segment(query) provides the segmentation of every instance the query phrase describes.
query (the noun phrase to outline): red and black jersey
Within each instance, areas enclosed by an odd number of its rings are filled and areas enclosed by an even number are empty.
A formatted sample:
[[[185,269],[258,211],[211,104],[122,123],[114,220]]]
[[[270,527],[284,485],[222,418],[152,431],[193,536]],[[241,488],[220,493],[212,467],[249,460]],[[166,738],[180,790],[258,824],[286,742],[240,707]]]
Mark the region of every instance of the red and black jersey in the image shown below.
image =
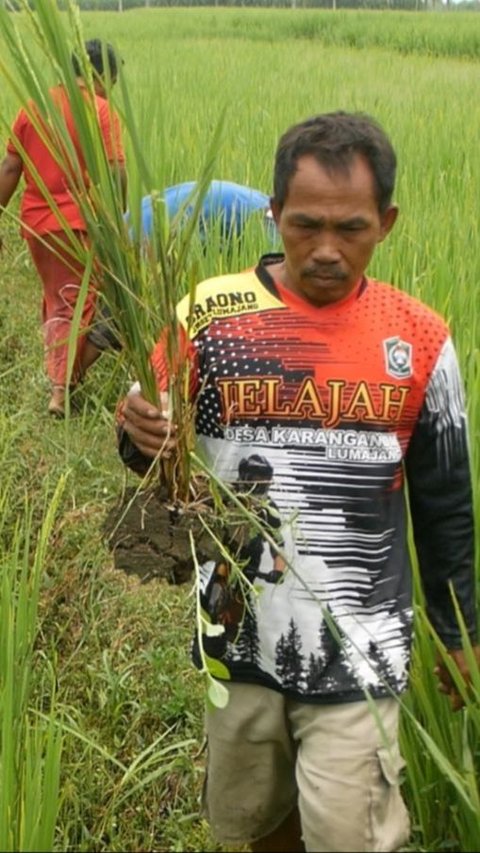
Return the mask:
[[[203,604],[213,618],[226,626],[225,637],[204,638],[208,654],[220,656],[233,679],[260,683],[309,702],[332,702],[362,699],[366,687],[375,697],[406,688],[412,618],[411,588],[404,487],[406,478],[417,550],[431,621],[448,647],[462,645],[448,589],[451,580],[470,631],[474,631],[472,503],[463,392],[454,350],[445,321],[422,303],[389,285],[365,277],[345,300],[323,307],[315,307],[270,278],[268,256],[253,270],[207,280],[198,286],[192,316],[188,299],[178,306],[192,362],[192,392],[197,394],[196,426],[198,439],[216,473],[242,493],[258,489],[275,514],[275,537],[266,532],[264,547],[255,533],[250,566],[244,536],[241,546],[243,566],[251,583],[246,606],[238,607],[239,589],[222,583],[226,572],[224,555],[202,569]],[[166,384],[162,346],[152,356],[162,386]]]

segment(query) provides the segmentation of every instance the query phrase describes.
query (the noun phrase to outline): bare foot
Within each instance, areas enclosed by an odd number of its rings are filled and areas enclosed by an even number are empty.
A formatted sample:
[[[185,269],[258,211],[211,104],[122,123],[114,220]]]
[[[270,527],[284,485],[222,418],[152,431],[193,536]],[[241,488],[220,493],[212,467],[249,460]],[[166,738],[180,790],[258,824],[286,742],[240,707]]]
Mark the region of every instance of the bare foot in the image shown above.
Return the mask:
[[[48,412],[53,416],[59,418],[65,418],[65,388],[61,386],[54,386],[48,406]]]

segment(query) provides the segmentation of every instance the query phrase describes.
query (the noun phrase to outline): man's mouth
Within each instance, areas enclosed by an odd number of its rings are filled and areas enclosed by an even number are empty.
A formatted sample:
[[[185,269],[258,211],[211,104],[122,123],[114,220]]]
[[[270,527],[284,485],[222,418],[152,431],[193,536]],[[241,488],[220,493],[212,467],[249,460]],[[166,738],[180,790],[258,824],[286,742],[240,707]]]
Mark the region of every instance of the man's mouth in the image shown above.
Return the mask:
[[[306,270],[303,275],[306,278],[312,278],[329,283],[334,282],[341,282],[346,279],[346,275],[342,271],[336,270],[328,270],[320,268],[311,268]]]

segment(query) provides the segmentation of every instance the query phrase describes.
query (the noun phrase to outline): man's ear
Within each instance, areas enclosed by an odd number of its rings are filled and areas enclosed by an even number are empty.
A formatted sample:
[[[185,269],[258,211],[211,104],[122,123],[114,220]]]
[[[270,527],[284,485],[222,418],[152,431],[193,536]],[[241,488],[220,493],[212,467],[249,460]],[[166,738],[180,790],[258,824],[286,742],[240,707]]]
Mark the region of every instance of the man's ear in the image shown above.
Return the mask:
[[[381,216],[381,235],[379,241],[380,243],[386,238],[393,228],[396,222],[399,212],[398,205],[392,203],[387,209]]]

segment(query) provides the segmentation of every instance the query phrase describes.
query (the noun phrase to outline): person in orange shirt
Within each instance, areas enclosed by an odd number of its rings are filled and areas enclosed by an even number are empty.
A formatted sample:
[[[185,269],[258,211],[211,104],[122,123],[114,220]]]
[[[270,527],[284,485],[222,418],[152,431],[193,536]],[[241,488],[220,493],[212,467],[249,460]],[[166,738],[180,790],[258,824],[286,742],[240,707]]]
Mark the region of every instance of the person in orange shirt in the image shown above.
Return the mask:
[[[63,417],[65,413],[68,343],[74,313],[85,268],[74,253],[71,232],[82,241],[87,241],[86,224],[78,205],[72,183],[61,164],[62,156],[56,158],[51,141],[47,147],[38,130],[38,122],[33,120],[34,108],[32,104],[19,111],[14,122],[6,154],[0,165],[0,215],[8,204],[23,174],[25,185],[21,203],[21,233],[26,240],[33,261],[43,284],[43,330],[46,355],[45,367],[53,389],[47,410],[54,416]],[[124,202],[126,193],[125,159],[118,116],[106,99],[104,57],[108,59],[110,81],[115,82],[118,70],[116,54],[110,44],[103,45],[99,39],[91,39],[84,44],[94,73],[95,104],[107,158],[119,176]],[[63,116],[81,168],[86,177],[85,161],[65,88],[60,85],[51,90],[51,98]],[[76,343],[76,354],[71,377],[71,387],[75,386],[93,361],[86,335],[81,333]],[[96,285],[92,278],[83,307],[79,330],[86,330],[93,323],[96,301]],[[73,54],[72,61],[78,84],[87,93],[78,57]],[[54,210],[47,196],[55,202]]]

